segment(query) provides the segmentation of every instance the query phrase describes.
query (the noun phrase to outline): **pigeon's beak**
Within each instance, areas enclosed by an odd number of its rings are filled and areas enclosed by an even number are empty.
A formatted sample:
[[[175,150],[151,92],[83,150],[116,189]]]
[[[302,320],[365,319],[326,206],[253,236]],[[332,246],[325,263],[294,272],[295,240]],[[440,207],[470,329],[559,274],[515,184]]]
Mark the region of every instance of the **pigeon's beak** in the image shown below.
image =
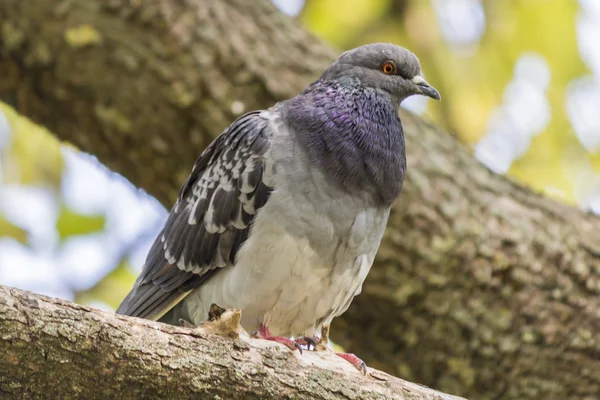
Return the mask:
[[[427,96],[436,100],[441,100],[441,97],[438,91],[426,82],[424,78],[420,75],[416,75],[412,80],[412,81],[417,87],[421,94]]]

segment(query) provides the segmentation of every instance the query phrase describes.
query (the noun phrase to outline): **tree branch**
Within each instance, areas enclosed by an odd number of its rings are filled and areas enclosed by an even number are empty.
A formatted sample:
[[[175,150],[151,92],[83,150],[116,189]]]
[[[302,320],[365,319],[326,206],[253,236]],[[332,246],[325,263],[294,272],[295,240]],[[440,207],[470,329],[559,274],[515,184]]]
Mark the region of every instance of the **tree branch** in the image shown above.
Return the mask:
[[[454,393],[480,399],[596,398],[600,385],[600,224],[599,218],[545,198],[485,169],[456,140],[420,119],[402,111],[406,134],[409,166],[405,187],[393,212],[379,255],[361,293],[344,316],[335,320],[331,337],[374,367]],[[200,0],[40,2],[36,0],[4,0],[0,2],[0,99],[15,106],[18,111],[49,127],[60,138],[98,156],[99,160],[170,206],[197,156],[206,144],[241,112],[269,106],[279,100],[296,94],[332,60],[336,53],[305,32],[298,22],[279,13],[268,0]]]
[[[281,345],[238,334],[240,313],[229,310],[218,319],[195,329],[181,328],[144,320],[119,316],[60,300],[32,294],[21,290],[0,286],[0,398],[90,398],[97,399],[160,398],[179,399],[194,398],[259,399],[402,399],[460,400],[455,397],[395,378],[378,371],[372,371],[373,377],[366,377],[331,352],[293,352]]]

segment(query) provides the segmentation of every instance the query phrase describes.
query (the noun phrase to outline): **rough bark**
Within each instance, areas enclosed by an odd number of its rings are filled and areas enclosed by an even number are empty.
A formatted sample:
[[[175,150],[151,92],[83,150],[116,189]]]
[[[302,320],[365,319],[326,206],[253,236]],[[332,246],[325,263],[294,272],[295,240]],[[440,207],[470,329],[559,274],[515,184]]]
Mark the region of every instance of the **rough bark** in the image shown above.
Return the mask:
[[[213,320],[193,329],[176,327],[149,321],[119,316],[68,302],[36,295],[23,291],[0,286],[0,398],[8,399],[49,398],[130,399],[187,399],[196,398],[257,399],[383,399],[461,400],[456,397],[398,379],[377,371],[372,371],[373,376],[365,376],[331,352],[293,352],[282,345],[251,338],[239,328],[240,311],[230,310]]]
[[[409,166],[407,181],[393,213],[375,265],[360,295],[345,315],[334,322],[331,337],[373,366],[439,389],[479,399],[600,399],[600,330],[599,321],[600,219],[547,199],[487,170],[450,136],[414,116],[402,112],[407,139]],[[0,4],[0,98],[70,142],[98,156],[99,160],[169,206],[199,151],[241,111],[264,107],[300,91],[336,54],[307,33],[297,22],[278,13],[268,1],[216,0],[135,1],[131,0],[42,2],[31,0],[3,0]]]

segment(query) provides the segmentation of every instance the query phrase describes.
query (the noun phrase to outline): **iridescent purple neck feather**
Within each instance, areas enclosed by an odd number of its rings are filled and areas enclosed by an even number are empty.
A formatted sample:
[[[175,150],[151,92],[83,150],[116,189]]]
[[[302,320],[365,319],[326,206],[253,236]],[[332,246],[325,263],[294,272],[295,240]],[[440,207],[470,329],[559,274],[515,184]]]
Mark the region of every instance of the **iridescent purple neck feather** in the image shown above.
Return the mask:
[[[317,81],[310,86],[300,95],[283,103],[282,112],[289,127],[294,130],[297,137],[313,164],[320,166],[331,183],[349,192],[365,192],[370,194],[374,205],[381,206],[390,206],[400,193],[406,170],[406,161],[403,131],[397,108],[399,104],[387,92],[364,86],[354,80],[344,79],[333,81]]]

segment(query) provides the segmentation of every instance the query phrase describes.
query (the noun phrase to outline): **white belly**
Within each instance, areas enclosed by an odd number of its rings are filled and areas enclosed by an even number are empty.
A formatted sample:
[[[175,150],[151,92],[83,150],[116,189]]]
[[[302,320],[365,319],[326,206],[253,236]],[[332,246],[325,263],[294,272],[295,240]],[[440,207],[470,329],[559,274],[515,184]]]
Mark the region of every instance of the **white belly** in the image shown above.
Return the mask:
[[[182,311],[193,323],[198,324],[206,318],[211,303],[227,308],[240,308],[242,312],[242,326],[249,332],[256,330],[263,324],[275,335],[291,336],[296,335],[313,336],[323,324],[328,325],[334,317],[345,311],[354,296],[358,294],[371,266],[382,236],[389,211],[372,208],[358,212],[355,218],[348,221],[346,231],[340,234],[339,223],[334,223],[328,218],[311,210],[300,210],[306,215],[312,215],[311,219],[291,218],[289,213],[294,211],[285,195],[274,194],[255,221],[250,237],[239,251],[236,264],[225,268],[185,298]]]

